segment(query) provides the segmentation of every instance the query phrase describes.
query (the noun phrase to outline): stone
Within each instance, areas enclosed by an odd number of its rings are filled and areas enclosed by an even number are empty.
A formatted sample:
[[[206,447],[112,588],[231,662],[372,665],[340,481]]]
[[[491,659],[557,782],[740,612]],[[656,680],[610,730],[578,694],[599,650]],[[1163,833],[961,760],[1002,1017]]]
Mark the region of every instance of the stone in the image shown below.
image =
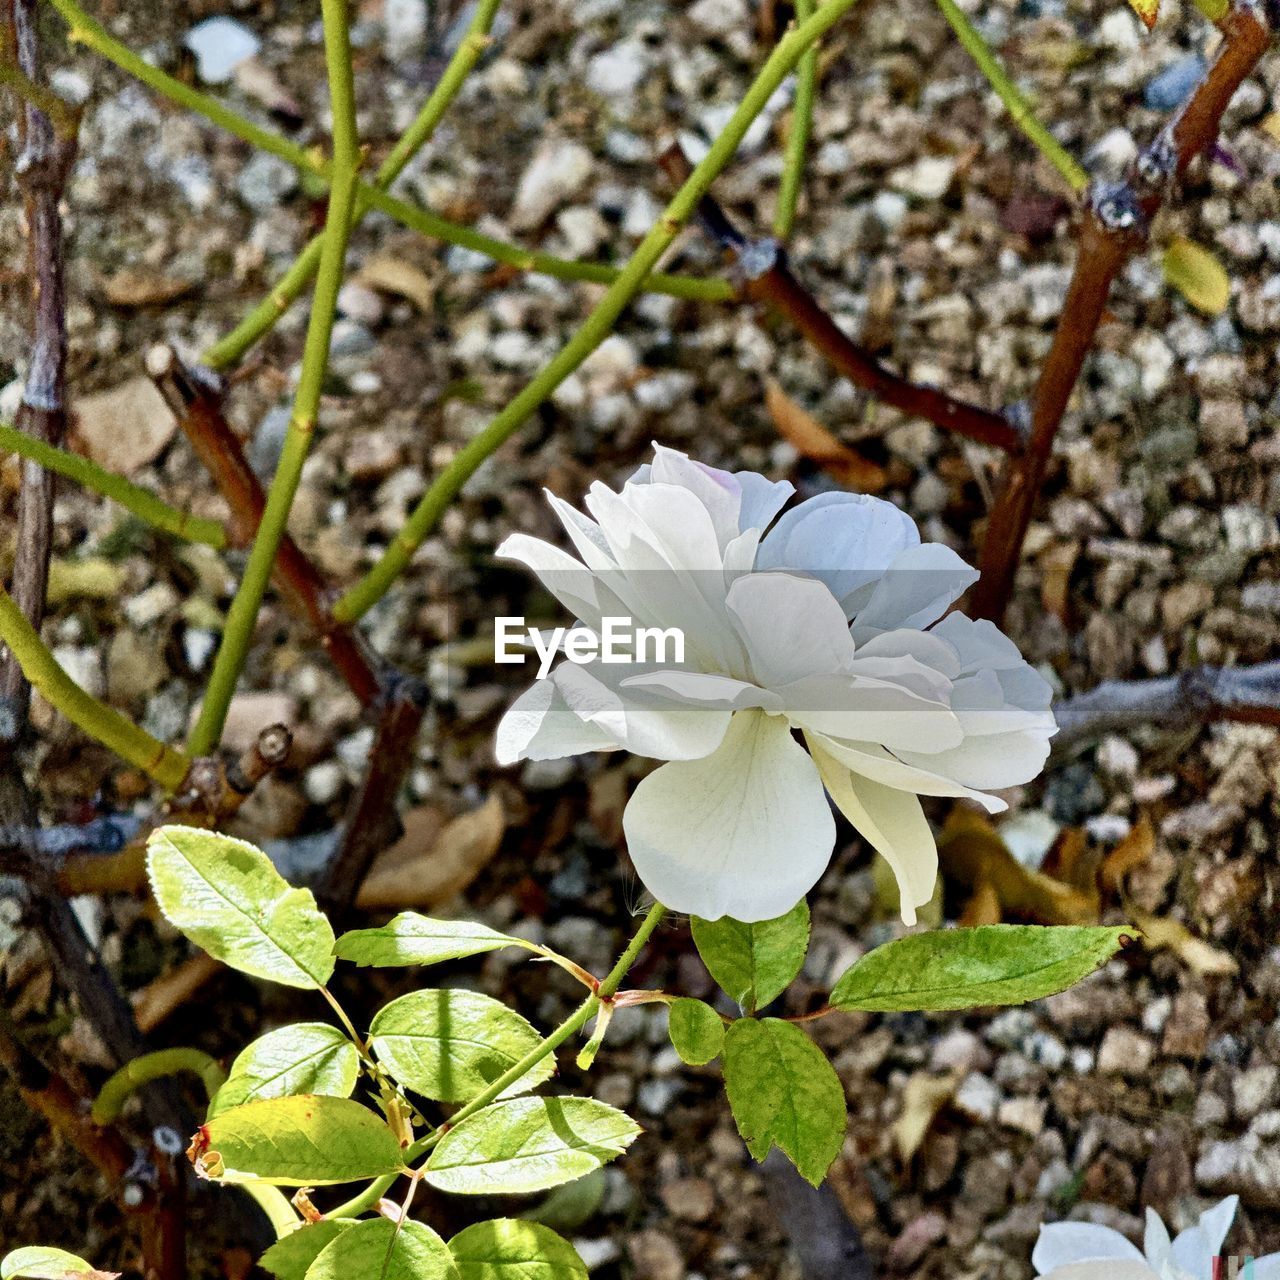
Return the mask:
[[[384,37],[384,48],[390,60],[397,62],[420,50],[425,42],[429,24],[429,13],[427,0],[383,0],[382,11],[382,21]]]
[[[626,96],[634,93],[650,71],[651,59],[648,49],[638,40],[626,40],[593,56],[587,65],[585,80],[588,88],[603,97]]]
[[[955,157],[935,156],[925,156],[911,164],[892,171],[889,176],[890,187],[907,195],[926,200],[939,199],[947,193],[955,176],[957,162]]]
[[[586,147],[570,140],[553,138],[545,141],[540,145],[521,176],[508,222],[514,231],[528,231],[537,228],[561,205],[579,193],[592,173],[593,159]]]
[[[887,1271],[893,1274],[911,1274],[929,1249],[946,1238],[949,1223],[945,1215],[936,1210],[930,1210],[913,1218],[891,1244],[887,1259]]]
[[[699,0],[687,10],[688,19],[704,33],[711,36],[725,37],[737,30],[751,30],[752,22],[751,16],[743,0]]]
[[[1026,1097],[1016,1097],[1007,1099],[1000,1104],[997,1113],[997,1118],[1000,1124],[1022,1131],[1034,1138],[1039,1136],[1044,1128],[1047,1105],[1047,1100]]]
[[[242,201],[255,212],[265,213],[275,208],[297,189],[299,180],[295,168],[279,157],[261,151],[255,153],[242,168],[236,180],[236,190]]]
[[[195,55],[198,75],[206,84],[224,84],[231,80],[236,68],[259,51],[261,43],[257,36],[238,21],[224,16],[215,16],[199,23],[188,31],[182,43]]]
[[[636,1280],[684,1280],[686,1269],[677,1245],[670,1235],[656,1229],[646,1229],[631,1236],[628,1246]]]
[[[1105,1035],[1099,1050],[1097,1067],[1100,1073],[1110,1075],[1120,1075],[1131,1078],[1140,1077],[1149,1067],[1154,1055],[1154,1045],[1149,1039],[1129,1026],[1112,1026]]]
[[[1177,108],[1190,94],[1203,75],[1206,65],[1205,61],[1199,54],[1182,57],[1164,68],[1145,85],[1143,91],[1143,104],[1150,109],[1160,111],[1171,111]]]
[[[981,1073],[972,1072],[963,1080],[952,1100],[952,1108],[978,1121],[988,1121],[995,1118],[1001,1102],[1001,1091],[989,1077]]]
[[[1210,1021],[1206,997],[1201,991],[1189,989],[1181,992],[1174,998],[1172,1010],[1164,1028],[1161,1050],[1166,1056],[1198,1059],[1205,1054],[1210,1027]]]
[[[1249,438],[1249,428],[1243,401],[1232,398],[1212,398],[1201,401],[1199,416],[1200,435],[1211,445],[1222,448],[1241,447],[1247,445]]]
[[[1232,1080],[1232,1098],[1235,1113],[1238,1119],[1250,1120],[1275,1102],[1280,1088],[1280,1067],[1271,1063],[1262,1063],[1243,1072]]]
[[[228,709],[221,744],[232,753],[241,753],[252,747],[261,731],[274,724],[282,724],[292,729],[297,722],[299,711],[297,700],[285,692],[243,692],[233,697]],[[192,723],[196,717],[198,708],[193,710]]]
[[[691,1222],[703,1222],[711,1217],[715,1209],[716,1198],[713,1186],[707,1179],[699,1177],[685,1177],[663,1184],[660,1190],[660,1196],[667,1209],[674,1217]]]
[[[117,473],[131,475],[156,460],[172,440],[177,428],[177,419],[150,378],[137,376],[110,390],[80,398],[72,405],[75,422],[74,438],[81,451],[97,463]]]

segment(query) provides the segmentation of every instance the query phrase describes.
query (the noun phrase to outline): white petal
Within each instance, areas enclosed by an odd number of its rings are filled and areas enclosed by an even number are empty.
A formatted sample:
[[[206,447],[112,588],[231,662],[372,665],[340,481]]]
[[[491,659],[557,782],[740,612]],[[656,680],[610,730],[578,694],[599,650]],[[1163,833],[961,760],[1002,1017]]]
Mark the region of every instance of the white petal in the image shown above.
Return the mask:
[[[1172,1259],[1171,1252],[1172,1244],[1167,1228],[1157,1213],[1148,1206],[1145,1215],[1145,1227],[1143,1249],[1148,1264],[1158,1273],[1165,1269]]]
[[[1067,1264],[1042,1275],[1048,1280],[1166,1280],[1144,1262],[1128,1260],[1101,1260]]]
[[[771,714],[780,714],[783,708],[781,697],[750,683],[712,673],[672,670],[664,670],[628,676],[621,681],[621,687],[627,689],[643,689],[660,694],[675,701],[698,706],[718,707],[734,711],[757,707]]]
[[[638,665],[561,662],[550,676],[571,712],[633,754],[664,760],[690,760],[707,756],[717,749],[729,724],[730,712],[714,707],[673,706],[670,701],[639,689],[622,689],[623,679],[644,669]]]
[[[545,496],[559,518],[585,565],[592,570],[597,572],[609,569],[617,569],[617,565],[609,551],[607,541],[598,525],[569,504],[548,490],[544,490]]]
[[[899,888],[902,919],[909,925],[916,923],[916,909],[930,901],[935,888],[938,866],[936,843],[916,795],[887,787],[863,777],[855,776],[835,758],[824,751],[818,741],[807,736],[807,741],[824,784],[837,806],[860,834],[883,856],[895,875]]]
[[[944,702],[924,697],[907,687],[888,681],[859,676],[833,675],[808,677],[774,689],[783,697],[788,717],[798,726],[844,740],[877,743],[896,751],[911,750],[926,752],[960,745],[964,736],[957,717]]]
[[[893,504],[867,495],[832,492],[813,497],[784,514],[760,545],[757,568],[801,571],[825,582],[849,614],[848,601],[865,586],[879,578],[901,551],[919,543],[919,533],[913,521]]]
[[[991,621],[983,619],[972,619],[961,613],[950,613],[932,628],[931,634],[942,637],[954,646],[960,657],[965,671],[1014,668],[1024,665],[1024,660],[1016,645]]]
[[[664,765],[641,781],[624,812],[624,831],[637,873],[656,898],[675,911],[716,919],[726,915],[749,922],[774,918],[788,911],[816,882],[829,862],[834,842],[834,822],[815,767],[782,720],[755,710],[736,713],[719,749],[706,759]]]
[[[763,531],[795,492],[794,486],[786,481],[773,482],[758,473],[749,471],[729,472],[690,460],[685,454],[654,442],[655,464],[643,464],[629,479],[627,484],[646,484],[654,482],[685,483],[681,476],[691,476],[686,468],[695,468],[725,489],[735,488],[739,496],[737,511],[737,532]],[[701,481],[696,477],[684,486],[697,489]]]
[[[742,498],[739,520],[740,527],[744,532],[751,529],[763,531],[794,494],[796,489],[789,481],[774,482],[755,472],[743,471],[734,474],[742,489]]]
[[[549,679],[536,682],[517,699],[503,716],[496,733],[495,756],[499,764],[508,765],[520,760],[540,760],[555,759],[597,750],[615,750],[622,745],[598,726],[586,723],[571,711]]]
[[[977,578],[978,574],[951,549],[940,543],[929,543],[908,548],[897,555],[876,585],[869,600],[854,617],[853,636],[859,646],[883,631],[904,627],[922,629],[936,621],[946,610]]]
[[[1280,1280],[1280,1253],[1275,1253],[1254,1259],[1253,1266],[1253,1280]]]
[[[739,520],[742,497],[741,485],[731,473],[702,465],[676,450],[660,445],[654,442],[655,458],[650,470],[649,483],[681,487],[694,494],[707,511],[721,549],[742,531]]]
[[[1039,775],[1049,755],[1049,737],[1047,733],[1013,732],[1002,734],[968,737],[959,745],[939,752],[922,753],[904,749],[897,752],[904,763],[951,778],[965,786],[980,790],[999,790],[1029,781]]]
[[[903,687],[920,698],[946,706],[952,703],[953,686],[951,679],[936,668],[928,665],[909,655],[893,656],[865,656],[867,645],[857,651],[859,656],[848,666],[848,673]],[[926,632],[908,633],[924,637]]]
[[[1223,1243],[1234,1219],[1240,1198],[1233,1194],[1201,1214],[1196,1225],[1180,1233],[1173,1242],[1172,1255],[1175,1265],[1193,1275],[1208,1271],[1211,1259],[1221,1254]]]
[[[1046,1276],[1056,1268],[1079,1262],[1106,1260],[1144,1262],[1143,1255],[1128,1239],[1113,1229],[1094,1224],[1069,1222],[1043,1226],[1032,1254],[1032,1264],[1041,1276]]]
[[[752,672],[758,684],[771,689],[813,675],[827,675],[847,670],[856,653],[843,612],[827,587],[819,580],[780,573],[756,573],[737,578],[727,593],[726,604],[745,647]]]
[[[498,558],[514,560],[532,570],[546,589],[576,617],[598,631],[601,618],[605,613],[617,614],[623,610],[613,593],[603,586],[582,563],[549,542],[518,532],[506,538],[495,553]]]
[[[881,633],[858,647],[859,658],[888,658],[908,656],[952,679],[960,675],[962,670],[961,657],[955,646],[939,634],[938,628],[928,632],[910,628],[901,628]]]
[[[1008,808],[1006,801],[929,770],[928,762],[933,757],[922,757],[920,765],[908,765],[877,744],[862,742],[846,742],[812,731],[806,731],[808,737],[816,739],[824,751],[833,756],[854,773],[893,788],[921,795],[972,799],[983,806],[989,813],[999,813]]]

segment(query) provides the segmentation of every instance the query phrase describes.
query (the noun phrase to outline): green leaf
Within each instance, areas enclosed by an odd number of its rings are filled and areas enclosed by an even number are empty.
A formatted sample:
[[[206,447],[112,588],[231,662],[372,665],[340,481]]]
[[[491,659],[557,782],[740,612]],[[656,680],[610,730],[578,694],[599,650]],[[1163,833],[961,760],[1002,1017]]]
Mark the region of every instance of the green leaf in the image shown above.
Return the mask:
[[[480,1110],[446,1133],[428,1159],[424,1179],[442,1191],[466,1194],[503,1194],[536,1192],[576,1179],[619,1156],[641,1132],[638,1125],[623,1113],[594,1099],[524,1097],[499,1102]]]
[[[511,946],[529,946],[523,940],[510,937],[475,922],[429,918],[414,912],[402,912],[382,927],[354,930],[339,936],[335,948],[336,957],[364,966],[386,967],[408,965],[426,965],[470,956]]]
[[[975,1006],[1017,1004],[1059,992],[1079,981],[1116,953],[1125,934],[1136,932],[1130,927],[988,925],[974,928],[943,930],[911,935],[881,946],[866,954],[842,975],[831,994],[830,1004],[839,1009],[876,1012],[961,1009]]]
[[[259,1266],[282,1280],[303,1280],[310,1266],[320,1252],[340,1234],[356,1225],[356,1218],[342,1219],[327,1219],[303,1225],[281,1237],[263,1253],[258,1262]]]
[[[678,1055],[686,1064],[700,1066],[709,1063],[722,1052],[725,1036],[724,1023],[714,1009],[703,1001],[690,998],[682,998],[673,1002],[669,1011],[669,1036]]]
[[[487,1087],[539,1045],[543,1038],[529,1022],[501,1002],[480,993],[465,990],[443,989],[414,992],[388,1003],[374,1018],[369,1039],[376,1055],[398,1082],[433,1100],[454,1102],[467,1100]],[[500,1095],[505,1097],[528,1091],[549,1078],[555,1071],[554,1057],[550,1053]]]
[[[1183,295],[1187,302],[1201,312],[1213,316],[1221,315],[1227,308],[1230,297],[1230,279],[1225,269],[1212,251],[1183,236],[1175,236],[1168,246],[1163,259],[1163,271],[1166,281]]]
[[[459,1280],[458,1272],[447,1245],[437,1234],[421,1222],[409,1219],[398,1225],[385,1218],[364,1220],[340,1234],[319,1253],[306,1272],[306,1280]]]
[[[748,924],[725,917],[713,922],[694,917],[692,924],[693,940],[712,977],[737,1004],[750,1013],[768,1004],[788,986],[801,969],[808,946],[810,913],[803,898],[791,911],[776,919]]]
[[[288,986],[307,988],[321,988],[333,972],[333,933],[327,919],[317,908],[311,891],[289,887],[264,853],[245,841],[198,829],[172,825],[156,829],[148,839],[148,870],[153,892],[164,915],[191,940],[215,958],[240,971]]]
[[[734,1119],[754,1159],[762,1160],[773,1145],[782,1150],[810,1183],[817,1187],[843,1145],[847,1115],[843,1086],[824,1054],[798,1026],[781,1020],[744,1018],[734,1022],[727,1031],[723,1067],[726,1089]]]
[[[197,1157],[197,1168],[207,1176],[227,1182],[261,1181],[282,1185],[322,1185],[374,1178],[399,1171],[404,1159],[398,1140],[382,1117],[354,1100],[316,1095],[298,1095],[250,1102],[220,1114],[202,1127],[200,1141],[207,1139],[207,1150]]]
[[[0,1280],[15,1280],[20,1277],[29,1280],[61,1280],[65,1276],[73,1274],[117,1274],[96,1272],[92,1265],[76,1256],[57,1248],[42,1246],[28,1246],[11,1251],[0,1260]]]
[[[273,1098],[305,1093],[349,1097],[355,1087],[359,1066],[359,1056],[356,1048],[342,1032],[326,1023],[299,1023],[277,1029],[256,1039],[236,1057],[227,1079],[210,1101],[207,1115],[211,1118],[233,1107],[262,1098]]]
[[[532,1222],[513,1219],[495,1219],[474,1224],[455,1235],[449,1242],[449,1248],[455,1259],[462,1280],[587,1280],[587,1270],[573,1246],[548,1227]]]
[[[521,1218],[547,1226],[561,1232],[573,1232],[592,1218],[600,1210],[607,1188],[605,1169],[601,1168],[552,1190],[544,1199],[524,1212]]]

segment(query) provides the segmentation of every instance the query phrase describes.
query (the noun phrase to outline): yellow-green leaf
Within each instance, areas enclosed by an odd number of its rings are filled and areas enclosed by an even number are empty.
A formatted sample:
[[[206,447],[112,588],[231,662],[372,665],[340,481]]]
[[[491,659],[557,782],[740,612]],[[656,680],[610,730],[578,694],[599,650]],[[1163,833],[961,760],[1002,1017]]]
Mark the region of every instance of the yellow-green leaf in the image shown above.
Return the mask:
[[[1177,236],[1170,244],[1164,255],[1163,270],[1166,281],[1180,292],[1189,304],[1208,315],[1220,315],[1226,310],[1230,295],[1230,280],[1225,269],[1211,251],[1185,237]]]
[[[1131,6],[1148,31],[1153,30],[1158,17],[1160,0],[1128,0]]]

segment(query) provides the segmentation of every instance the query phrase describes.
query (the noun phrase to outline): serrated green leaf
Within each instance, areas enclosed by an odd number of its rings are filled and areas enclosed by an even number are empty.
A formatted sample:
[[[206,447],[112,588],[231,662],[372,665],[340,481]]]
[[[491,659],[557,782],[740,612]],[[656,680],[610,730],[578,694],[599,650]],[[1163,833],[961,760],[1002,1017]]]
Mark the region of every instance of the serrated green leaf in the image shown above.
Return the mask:
[[[1166,281],[1180,292],[1191,305],[1205,314],[1216,316],[1226,311],[1230,297],[1230,278],[1219,260],[1213,252],[1183,236],[1177,236],[1170,242],[1163,259],[1163,271]]]
[[[455,1235],[448,1243],[462,1280],[587,1280],[587,1270],[573,1246],[548,1227],[528,1221],[513,1219],[495,1219],[474,1224]]]
[[[722,1052],[725,1036],[724,1023],[714,1009],[703,1001],[690,998],[680,998],[670,1005],[668,1029],[672,1044],[682,1061],[690,1065],[700,1066],[709,1063]]]
[[[466,1194],[504,1194],[536,1192],[576,1179],[619,1156],[641,1131],[638,1125],[622,1112],[594,1099],[522,1097],[499,1102],[484,1108],[446,1132],[427,1162],[424,1179],[442,1191]]]
[[[323,986],[333,972],[333,933],[327,919],[317,908],[311,891],[289,887],[264,853],[245,841],[198,829],[172,825],[156,829],[148,839],[148,871],[153,892],[162,912],[184,935],[220,961],[243,972],[289,986],[309,989]]]
[[[113,1273],[98,1273],[90,1263],[61,1249],[44,1246],[28,1246],[11,1251],[0,1260],[0,1280],[61,1280],[65,1276],[73,1274],[117,1274]]]
[[[539,1203],[526,1210],[521,1216],[526,1220],[542,1224],[560,1232],[572,1232],[594,1217],[602,1205],[607,1188],[605,1169],[601,1168],[554,1189]]]
[[[798,1026],[776,1019],[743,1018],[730,1025],[726,1037],[723,1066],[725,1085],[734,1119],[754,1159],[763,1160],[772,1146],[778,1146],[810,1183],[818,1186],[843,1145],[847,1116],[843,1086],[823,1052]]]
[[[975,928],[943,930],[911,935],[878,947],[854,963],[837,982],[829,1002],[839,1009],[876,1012],[962,1009],[976,1006],[1017,1004],[1059,992],[1082,979],[1117,952],[1122,935],[1137,932],[1131,927],[989,925]]]
[[[540,1044],[542,1037],[529,1022],[501,1002],[480,993],[465,990],[443,989],[416,991],[391,1002],[376,1014],[369,1035],[375,1054],[399,1083],[435,1101],[464,1101],[486,1088]],[[548,1054],[500,1096],[506,1097],[531,1090],[555,1073],[554,1057]]]
[[[303,1225],[283,1236],[267,1249],[258,1260],[258,1266],[282,1280],[303,1280],[309,1267],[322,1250],[341,1233],[357,1225],[357,1218],[327,1219]]]
[[[350,931],[337,938],[335,956],[362,966],[383,967],[432,964],[448,960],[462,958],[511,946],[528,946],[522,940],[507,936],[475,922],[429,918],[414,912],[402,912],[384,926]]]
[[[300,1095],[249,1102],[220,1114],[203,1126],[202,1139],[208,1144],[198,1166],[207,1176],[226,1182],[260,1181],[282,1185],[315,1186],[374,1178],[398,1171],[404,1162],[400,1144],[382,1117],[354,1100],[317,1095]]]
[[[273,1098],[305,1093],[349,1097],[355,1086],[359,1068],[358,1050],[340,1030],[326,1023],[299,1023],[276,1029],[250,1043],[234,1060],[229,1075],[210,1102],[208,1112],[210,1118],[236,1106],[262,1098]]]
[[[363,1221],[339,1235],[319,1253],[306,1272],[306,1280],[459,1280],[458,1270],[446,1243],[423,1223],[409,1219],[398,1225],[385,1217]]]
[[[768,1004],[788,986],[798,973],[803,963],[809,941],[809,914],[807,903],[802,899],[790,912],[772,920],[748,924],[725,917],[716,921],[708,921],[695,917],[692,922],[693,940],[708,970],[719,985],[744,1010],[751,1012]]]

